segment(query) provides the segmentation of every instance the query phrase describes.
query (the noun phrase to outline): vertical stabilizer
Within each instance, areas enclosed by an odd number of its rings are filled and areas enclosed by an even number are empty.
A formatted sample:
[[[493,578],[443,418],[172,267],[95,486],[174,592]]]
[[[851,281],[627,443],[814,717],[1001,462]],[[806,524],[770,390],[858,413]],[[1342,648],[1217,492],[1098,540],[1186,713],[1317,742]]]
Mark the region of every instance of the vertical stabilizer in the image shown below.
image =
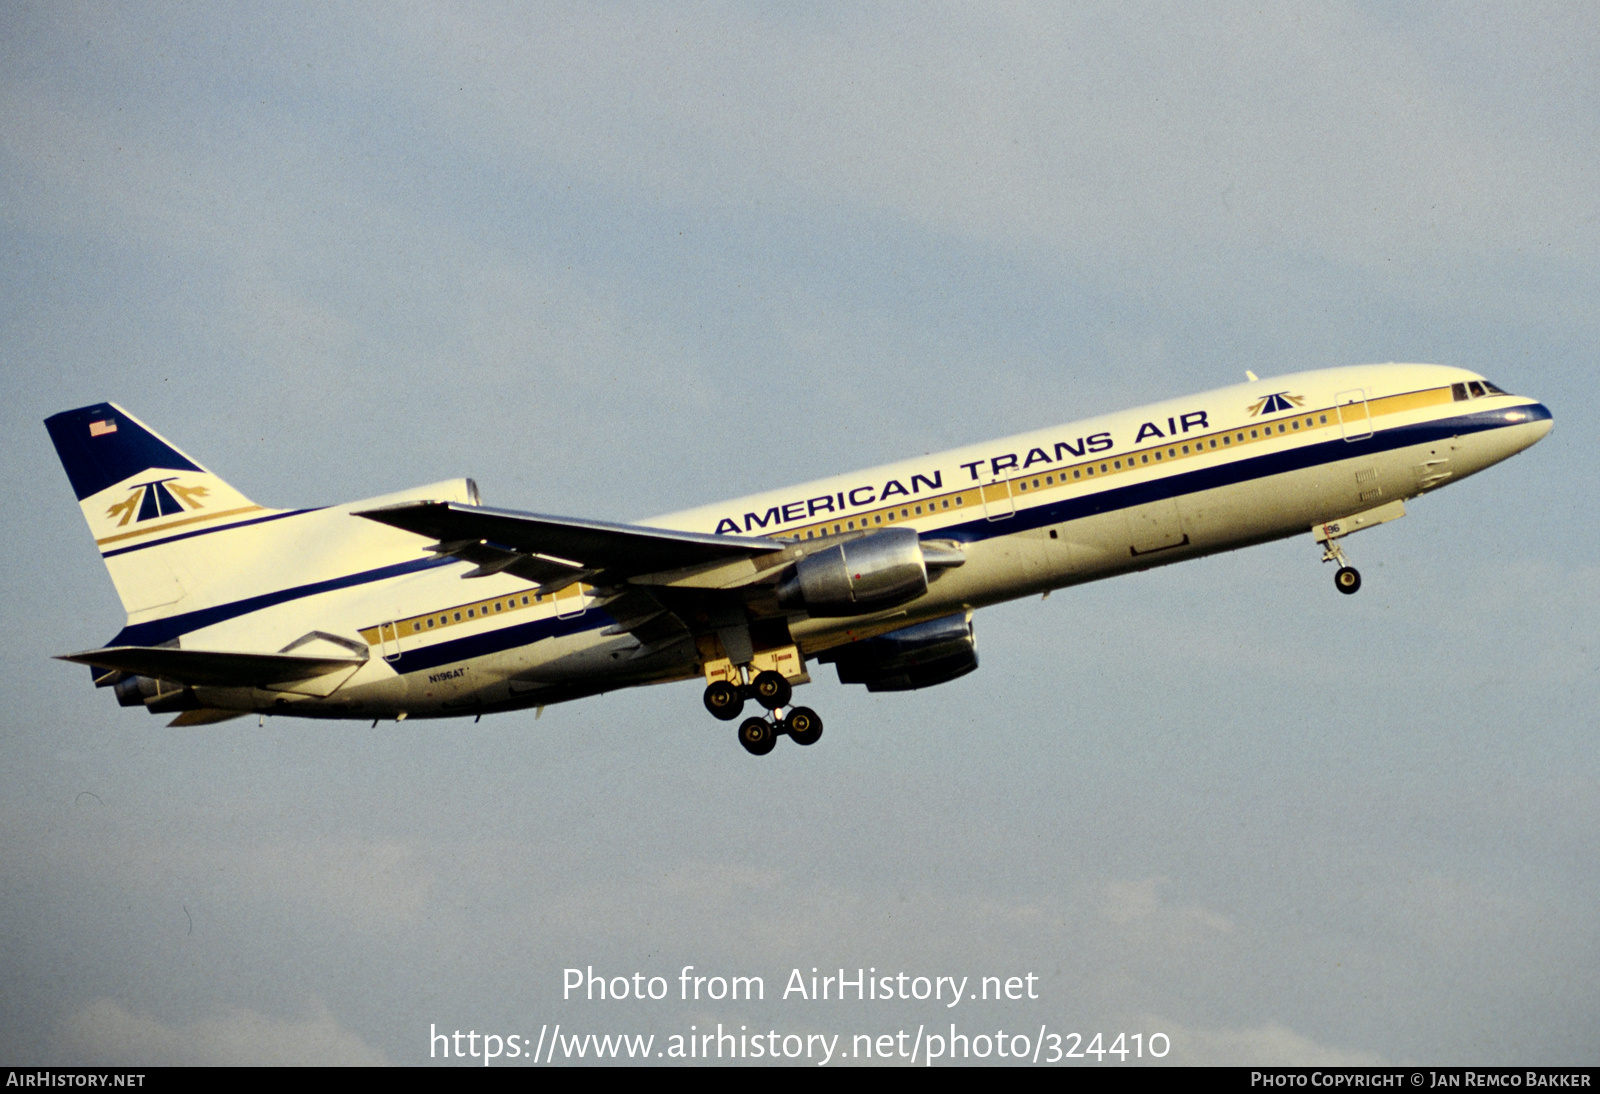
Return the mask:
[[[255,504],[115,404],[103,403],[55,414],[45,422],[87,522],[129,616],[159,617],[180,610],[194,576],[177,571],[162,546],[273,516],[274,512]]]

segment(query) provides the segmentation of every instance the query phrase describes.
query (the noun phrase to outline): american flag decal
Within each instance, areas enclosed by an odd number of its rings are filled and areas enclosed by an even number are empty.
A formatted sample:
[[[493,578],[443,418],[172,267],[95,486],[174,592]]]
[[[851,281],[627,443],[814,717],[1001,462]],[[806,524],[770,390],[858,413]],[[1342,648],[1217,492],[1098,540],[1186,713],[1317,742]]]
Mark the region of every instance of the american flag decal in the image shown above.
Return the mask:
[[[97,437],[117,432],[117,427],[115,421],[110,419],[105,420],[90,422],[89,430],[91,437]]]

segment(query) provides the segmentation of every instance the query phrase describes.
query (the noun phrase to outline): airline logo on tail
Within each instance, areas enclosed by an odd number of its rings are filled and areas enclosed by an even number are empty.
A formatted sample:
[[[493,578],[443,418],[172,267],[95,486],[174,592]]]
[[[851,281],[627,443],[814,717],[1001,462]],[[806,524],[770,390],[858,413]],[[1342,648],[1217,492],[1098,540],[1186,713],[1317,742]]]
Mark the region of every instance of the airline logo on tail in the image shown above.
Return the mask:
[[[106,517],[115,519],[118,527],[126,526],[137,511],[137,521],[142,522],[160,517],[205,508],[200,500],[210,492],[204,485],[180,485],[175,476],[130,486],[129,496],[106,509]]]

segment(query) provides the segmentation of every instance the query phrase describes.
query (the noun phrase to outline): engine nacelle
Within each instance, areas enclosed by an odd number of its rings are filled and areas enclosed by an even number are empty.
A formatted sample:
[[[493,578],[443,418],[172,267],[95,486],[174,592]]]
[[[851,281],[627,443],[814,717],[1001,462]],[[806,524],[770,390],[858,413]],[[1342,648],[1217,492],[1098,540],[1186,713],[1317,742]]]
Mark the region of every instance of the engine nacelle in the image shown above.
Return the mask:
[[[928,589],[928,567],[917,532],[911,528],[893,528],[859,539],[848,541],[801,559],[778,585],[777,598],[781,608],[803,610],[815,617],[856,615],[897,605],[921,595]]]
[[[867,640],[819,653],[818,660],[835,664],[841,683],[862,683],[871,691],[896,691],[913,690],[950,681],[975,670],[979,665],[970,613],[954,615],[911,626]]]
[[[152,713],[169,713],[197,709],[200,705],[193,691],[185,685],[164,679],[121,673],[111,685],[120,706],[129,707],[143,705]]]

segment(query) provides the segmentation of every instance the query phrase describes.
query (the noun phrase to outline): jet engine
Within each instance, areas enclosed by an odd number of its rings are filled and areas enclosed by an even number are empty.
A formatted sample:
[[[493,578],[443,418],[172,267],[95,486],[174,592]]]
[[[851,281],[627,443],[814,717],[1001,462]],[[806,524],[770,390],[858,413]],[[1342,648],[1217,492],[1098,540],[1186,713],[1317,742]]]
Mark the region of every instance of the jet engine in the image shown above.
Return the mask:
[[[914,690],[947,682],[977,669],[978,661],[970,612],[950,616],[911,626],[860,642],[820,652],[817,660],[835,663],[841,683],[862,683],[871,691],[897,691]]]
[[[956,548],[921,542],[916,530],[909,528],[890,528],[859,539],[847,541],[799,560],[779,582],[776,593],[779,606],[791,610],[804,610],[814,618],[857,615],[899,605],[927,591],[930,569],[961,565],[966,557]]]

